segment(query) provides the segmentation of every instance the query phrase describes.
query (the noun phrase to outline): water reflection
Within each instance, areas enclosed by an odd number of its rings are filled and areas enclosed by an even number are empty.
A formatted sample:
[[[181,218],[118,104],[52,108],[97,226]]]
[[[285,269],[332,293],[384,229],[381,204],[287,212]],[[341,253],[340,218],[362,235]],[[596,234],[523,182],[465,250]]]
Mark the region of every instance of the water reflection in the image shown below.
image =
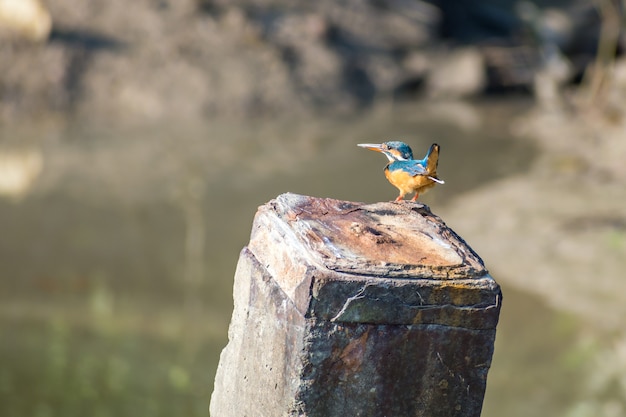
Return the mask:
[[[0,195],[14,199],[18,199],[22,196],[28,193],[33,183],[39,175],[42,169],[42,156],[40,150],[34,147],[26,148],[0,149]]]
[[[211,123],[201,126],[157,126],[121,132],[81,126],[30,139],[37,146],[26,150],[3,150],[0,172],[21,172],[4,194],[21,197],[0,199],[0,330],[3,336],[2,355],[7,365],[0,369],[1,416],[84,415],[86,409],[97,415],[205,415],[218,355],[226,340],[226,329],[230,317],[232,280],[238,252],[246,242],[256,207],[284,191],[361,201],[391,200],[397,194],[382,175],[383,162],[375,155],[359,152],[356,143],[402,138],[420,155],[434,140],[443,146],[439,170],[446,183],[423,197],[435,212],[454,205],[458,197],[489,186],[489,182],[529,170],[536,149],[510,136],[508,123],[525,104],[511,102],[459,108],[409,107],[384,110],[350,120],[314,120],[252,122],[248,125]],[[493,366],[489,379],[484,416],[568,415],[572,416],[613,415],[622,406],[617,397],[626,391],[616,369],[626,369],[623,342],[608,343],[609,337],[572,315],[559,312],[523,292],[505,285],[505,299]],[[464,235],[471,245],[474,237]]]

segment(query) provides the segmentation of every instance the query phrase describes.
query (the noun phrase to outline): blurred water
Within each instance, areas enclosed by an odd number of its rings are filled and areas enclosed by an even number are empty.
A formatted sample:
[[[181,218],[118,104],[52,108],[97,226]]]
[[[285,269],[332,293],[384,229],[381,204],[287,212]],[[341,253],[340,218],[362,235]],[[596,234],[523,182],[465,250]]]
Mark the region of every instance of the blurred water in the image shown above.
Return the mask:
[[[514,139],[509,130],[510,119],[528,104],[514,101],[461,106],[421,106],[386,108],[346,120],[325,119],[254,121],[248,123],[210,122],[193,126],[173,123],[121,130],[91,126],[0,132],[0,326],[2,336],[0,378],[0,416],[145,415],[206,415],[215,367],[224,344],[232,306],[231,285],[239,250],[245,245],[256,207],[286,191],[358,201],[392,200],[397,194],[383,177],[384,157],[356,148],[356,143],[403,139],[421,156],[435,140],[442,147],[439,174],[447,182],[422,198],[434,210],[454,203],[456,197],[509,175],[525,173],[537,152],[531,145]],[[601,348],[588,324],[568,314],[552,310],[541,301],[504,284],[504,301],[494,361],[489,377],[484,416],[587,416],[599,409],[611,416],[610,403],[588,401],[584,381],[587,364]]]

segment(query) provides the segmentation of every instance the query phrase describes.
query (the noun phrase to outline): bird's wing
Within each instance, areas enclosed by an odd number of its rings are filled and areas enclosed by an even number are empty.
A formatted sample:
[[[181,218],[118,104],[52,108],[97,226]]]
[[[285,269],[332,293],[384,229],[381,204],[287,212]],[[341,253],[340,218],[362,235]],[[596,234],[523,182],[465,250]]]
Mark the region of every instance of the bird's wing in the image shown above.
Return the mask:
[[[427,175],[428,173],[427,169],[418,161],[413,160],[411,161],[397,161],[390,164],[389,169],[393,171],[394,170],[399,169],[403,170],[412,176],[423,175]]]

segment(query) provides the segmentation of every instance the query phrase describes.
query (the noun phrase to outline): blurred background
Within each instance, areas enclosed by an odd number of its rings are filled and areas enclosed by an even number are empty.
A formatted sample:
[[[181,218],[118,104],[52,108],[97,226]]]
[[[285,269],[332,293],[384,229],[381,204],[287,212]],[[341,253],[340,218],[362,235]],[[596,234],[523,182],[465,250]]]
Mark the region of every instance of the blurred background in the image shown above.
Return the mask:
[[[226,343],[232,304],[232,281],[240,249],[246,244],[256,207],[285,192],[368,202],[395,199],[397,191],[383,178],[384,157],[355,147],[357,143],[399,139],[409,143],[420,158],[434,141],[442,146],[438,175],[446,181],[421,199],[481,255],[492,274],[503,287],[504,302],[482,416],[626,416],[626,61],[623,57],[623,3],[617,0],[483,1],[358,0],[306,2],[279,0],[0,0],[0,415],[7,417],[97,416],[206,416],[220,350]]]

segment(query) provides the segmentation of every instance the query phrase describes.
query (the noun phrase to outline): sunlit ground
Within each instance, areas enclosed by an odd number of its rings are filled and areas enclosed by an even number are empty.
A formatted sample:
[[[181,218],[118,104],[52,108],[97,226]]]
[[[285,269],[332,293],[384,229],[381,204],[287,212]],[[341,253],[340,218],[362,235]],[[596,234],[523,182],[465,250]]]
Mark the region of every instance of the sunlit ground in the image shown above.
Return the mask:
[[[356,148],[356,143],[401,138],[411,144],[419,156],[436,140],[442,147],[439,174],[447,182],[422,198],[435,213],[454,212],[461,196],[470,196],[509,176],[525,176],[538,153],[534,146],[511,137],[508,120],[527,106],[513,101],[447,110],[424,107],[386,109],[348,120],[263,121],[248,124],[210,123],[199,126],[156,126],[120,132],[85,126],[3,132],[0,153],[0,351],[0,416],[206,416],[219,352],[225,344],[232,305],[232,280],[239,251],[246,243],[256,207],[285,191],[359,201],[391,200],[397,193],[383,178],[384,157]],[[605,328],[570,311],[555,308],[551,300],[510,279],[499,267],[495,278],[503,285],[504,301],[483,416],[623,416],[626,380],[614,370],[626,369],[626,339],[614,328]],[[443,217],[454,228],[463,219]],[[462,234],[470,245],[481,236]]]

